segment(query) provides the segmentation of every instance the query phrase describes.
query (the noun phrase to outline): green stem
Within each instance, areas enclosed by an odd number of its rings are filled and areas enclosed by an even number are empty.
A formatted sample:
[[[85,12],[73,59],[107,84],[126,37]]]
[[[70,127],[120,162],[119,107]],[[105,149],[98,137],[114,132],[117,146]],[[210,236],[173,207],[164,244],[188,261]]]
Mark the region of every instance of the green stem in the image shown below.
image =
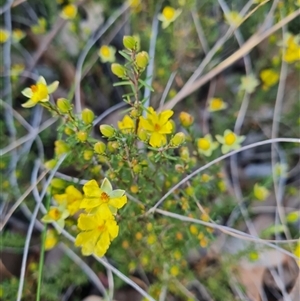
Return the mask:
[[[45,245],[47,230],[47,224],[45,224],[42,232],[41,247],[39,264],[38,279],[37,288],[36,301],[40,301],[41,295],[42,277],[44,264],[45,250]],[[50,206],[51,195],[49,194],[46,199],[46,209],[48,212],[48,210]]]

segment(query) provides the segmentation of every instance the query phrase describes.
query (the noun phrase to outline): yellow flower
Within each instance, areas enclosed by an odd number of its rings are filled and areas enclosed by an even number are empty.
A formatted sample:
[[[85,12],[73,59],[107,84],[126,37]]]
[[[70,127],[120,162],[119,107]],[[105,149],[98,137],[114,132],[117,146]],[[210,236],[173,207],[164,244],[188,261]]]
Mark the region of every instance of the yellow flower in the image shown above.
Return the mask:
[[[65,193],[63,194],[56,194],[53,196],[54,198],[58,203],[59,204],[66,204],[68,210],[71,216],[78,212],[83,196],[81,192],[72,185],[70,185],[65,189]]]
[[[225,130],[223,137],[219,135],[216,135],[216,139],[222,144],[223,144],[221,150],[223,154],[225,154],[229,152],[231,150],[236,150],[240,148],[241,147],[240,144],[245,140],[245,136],[238,136],[230,130],[226,129],[228,130]]]
[[[76,6],[72,4],[67,4],[69,5],[64,6],[60,15],[63,19],[68,20],[74,19],[76,17],[77,13],[77,6]]]
[[[226,103],[220,98],[212,98],[209,102],[208,107],[208,111],[211,112],[222,110],[226,109],[227,107],[227,103]]]
[[[279,79],[279,75],[278,72],[273,69],[265,69],[260,72],[260,77],[263,83],[263,88],[264,90],[268,90],[269,88],[273,86],[277,83]]]
[[[300,61],[300,53],[299,36],[295,36],[291,35],[287,38],[286,44],[285,46],[287,47],[284,54],[283,59],[285,61],[288,63],[292,63],[298,61]]]
[[[251,261],[257,261],[259,259],[259,255],[257,251],[253,251],[249,253],[248,257],[250,260]]]
[[[120,130],[124,133],[133,133],[135,128],[135,123],[132,118],[131,118],[127,115],[125,115],[122,121],[118,121],[118,126]]]
[[[256,183],[254,186],[254,195],[256,199],[260,201],[264,201],[269,195],[270,193],[267,188],[263,187],[265,186],[260,186],[260,185]]]
[[[297,262],[300,268],[300,240],[298,240],[296,248],[294,250],[294,252],[293,252],[296,257],[298,257]]]
[[[290,212],[287,216],[286,219],[289,223],[293,223],[297,221],[300,217],[300,211],[294,211]]]
[[[86,209],[86,211],[90,211],[94,209],[101,215],[104,219],[108,217],[112,214],[116,214],[117,210],[123,207],[127,203],[127,198],[124,190],[116,189],[118,190],[113,190],[110,182],[106,177],[102,183],[100,188],[96,181],[92,180],[86,183],[83,187],[84,197],[81,203],[80,208]]]
[[[180,271],[178,267],[176,266],[172,266],[170,270],[170,274],[175,277],[179,274]]]
[[[25,108],[30,108],[34,106],[38,103],[40,102],[44,103],[49,101],[49,94],[53,93],[57,88],[59,83],[60,82],[56,81],[47,86],[47,84],[44,78],[41,75],[35,85],[33,85],[29,88],[25,88],[21,93],[29,99],[26,103],[25,103],[21,105]]]
[[[177,17],[181,14],[181,10],[179,9],[175,10],[173,7],[167,6],[165,6],[161,14],[158,15],[158,20],[162,21],[162,28],[164,29],[168,27],[171,23],[175,21]]]
[[[52,229],[48,229],[50,230],[47,230],[45,244],[45,250],[49,250],[53,248],[53,247],[57,245],[58,241],[58,236],[56,230]]]
[[[17,43],[18,42],[25,37],[25,32],[19,29],[14,29],[12,32],[12,38],[13,42]]]
[[[4,29],[0,28],[0,44],[2,44],[6,42],[10,37],[10,32]]]
[[[194,225],[190,225],[189,230],[191,234],[196,235],[198,234],[198,230],[196,226]]]
[[[39,18],[38,20],[38,24],[33,25],[32,24],[31,29],[34,34],[43,34],[47,31],[46,30],[47,23],[45,18]]]
[[[241,23],[243,19],[241,15],[240,16],[239,12],[235,11],[230,11],[229,13],[225,15],[225,18],[230,25],[236,27],[238,27]]]
[[[98,54],[99,54],[101,62],[104,63],[108,62],[113,63],[115,60],[115,56],[116,50],[113,46],[103,45],[99,50]]]
[[[77,236],[75,240],[75,246],[81,246],[83,255],[86,256],[94,254],[100,257],[104,256],[109,247],[112,240],[118,236],[119,227],[111,214],[110,213],[104,220],[100,210],[95,215],[81,214],[78,220],[78,227],[81,232]]]
[[[248,75],[250,76],[243,76],[241,79],[241,84],[239,88],[239,89],[243,91],[243,90],[247,92],[248,93],[253,93],[258,85],[259,85],[259,82],[256,77],[252,74]]]
[[[212,140],[212,136],[209,134],[208,134],[204,136],[206,137],[201,138],[197,140],[197,144],[199,153],[200,153],[206,156],[211,156],[212,152],[218,147],[219,143],[217,142],[213,142]]]
[[[42,218],[42,222],[46,223],[50,223],[54,222],[58,224],[60,228],[64,228],[65,223],[65,219],[69,216],[69,213],[65,206],[65,204],[63,204],[58,207],[53,206],[52,205],[46,215]],[[60,234],[60,230],[58,230],[59,232]]]
[[[173,126],[169,119],[173,114],[173,110],[166,110],[158,114],[156,113],[152,107],[149,107],[147,111],[148,111],[147,116],[146,118],[142,117],[140,117],[140,119],[139,128],[145,130],[150,134],[150,138],[149,142],[152,147],[160,147],[166,144],[167,140],[166,138],[166,134],[168,134],[172,133]]]
[[[128,0],[129,4],[129,5],[133,11],[137,13],[138,12],[140,12],[142,8],[141,1],[142,0]]]

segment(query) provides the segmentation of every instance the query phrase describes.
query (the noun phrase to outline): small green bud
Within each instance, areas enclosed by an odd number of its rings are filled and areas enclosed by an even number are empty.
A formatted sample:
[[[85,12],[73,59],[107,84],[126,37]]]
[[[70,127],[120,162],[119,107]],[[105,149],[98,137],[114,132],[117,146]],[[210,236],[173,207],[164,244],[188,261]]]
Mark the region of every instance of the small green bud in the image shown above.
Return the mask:
[[[170,141],[171,146],[175,146],[175,147],[179,146],[184,143],[185,139],[185,134],[183,132],[179,132],[175,134],[175,135]]]
[[[114,153],[119,147],[119,143],[116,141],[109,141],[107,145],[108,150],[112,153]]]
[[[50,169],[50,170],[54,168],[56,166],[57,162],[57,160],[53,159],[50,160],[45,162],[44,164],[45,168]]]
[[[144,69],[147,65],[149,61],[149,56],[147,52],[143,51],[141,52],[140,52],[136,55],[135,62],[137,66],[141,69]]]
[[[179,164],[176,164],[175,166],[175,170],[179,173],[184,173],[185,171],[184,166]]]
[[[111,66],[111,70],[113,74],[120,78],[122,78],[126,77],[126,68],[123,66],[119,64],[115,63],[114,62]]]
[[[58,178],[54,178],[51,180],[51,184],[52,188],[60,189],[64,189],[66,186],[66,182],[62,179]]]
[[[69,136],[73,135],[74,133],[74,132],[71,128],[67,127],[64,129],[65,134]]]
[[[55,154],[59,156],[66,153],[70,150],[69,146],[65,142],[61,140],[56,140],[54,144],[55,144]]]
[[[101,154],[100,155],[105,153],[106,147],[105,143],[104,143],[101,141],[97,142],[94,146],[94,150],[97,154]]]
[[[146,129],[145,131],[142,127],[138,132],[138,137],[141,141],[146,142],[148,141],[148,135],[146,131]]]
[[[129,112],[131,113],[129,113],[132,118],[139,118],[137,117],[141,116],[141,114],[140,110],[139,110],[135,108],[134,108]]]
[[[83,152],[83,156],[84,160],[88,161],[92,159],[91,158],[93,157],[94,152],[91,150],[86,150]]]
[[[87,140],[88,136],[88,134],[84,131],[79,131],[76,135],[77,139],[81,142],[85,142]]]
[[[90,111],[92,110],[86,108],[86,109],[83,110],[81,114],[82,119],[85,124],[88,125],[92,123],[94,119],[94,115],[93,111]]]
[[[133,171],[136,175],[137,174],[141,171],[142,168],[141,165],[137,164],[138,165],[133,166]]]
[[[189,149],[186,147],[181,147],[179,151],[179,152],[181,159],[185,160],[183,161],[188,161],[190,160],[190,156]]]
[[[101,125],[100,126],[100,131],[102,134],[104,136],[108,138],[112,138],[113,137],[115,133],[115,129],[112,126],[105,124]]]
[[[123,40],[124,47],[128,49],[129,50],[136,50],[137,41],[136,40],[133,36],[125,36],[124,35]]]
[[[60,112],[63,113],[67,113],[71,110],[71,106],[69,101],[67,99],[63,98],[59,98],[58,100],[57,98],[57,106]]]

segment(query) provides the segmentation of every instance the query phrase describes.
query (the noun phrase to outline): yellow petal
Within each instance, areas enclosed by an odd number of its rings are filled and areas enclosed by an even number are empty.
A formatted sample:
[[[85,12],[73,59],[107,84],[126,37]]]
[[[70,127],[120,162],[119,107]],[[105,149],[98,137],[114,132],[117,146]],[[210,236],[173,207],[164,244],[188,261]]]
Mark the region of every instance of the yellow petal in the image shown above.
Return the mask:
[[[169,119],[174,113],[172,110],[166,110],[162,112],[159,115],[160,122],[163,124],[167,122]]]
[[[124,194],[124,196],[117,198],[111,198],[109,202],[109,206],[110,205],[114,207],[119,209],[123,207],[127,202],[127,198]]]
[[[31,98],[31,97],[33,94],[32,90],[29,88],[25,88],[21,93],[25,96],[29,98]]]
[[[57,90],[59,83],[58,81],[54,81],[54,82],[47,86],[48,93],[51,94]]]
[[[95,198],[91,198],[87,197],[89,198],[83,198],[80,205],[80,208],[87,209],[93,208],[99,206],[100,206],[101,202],[100,203],[100,199],[99,197]]]
[[[95,197],[99,197],[101,193],[101,191],[99,187],[97,182],[94,180],[92,180],[88,182],[83,186],[83,190],[86,197],[95,198]]]
[[[153,133],[152,134],[149,142],[151,146],[156,147],[160,147],[166,144],[166,139],[165,135],[163,135],[155,132]]]
[[[22,107],[26,108],[30,108],[35,106],[37,103],[38,102],[36,102],[31,99],[29,99],[26,103],[22,104]]]
[[[92,216],[87,215],[85,214],[81,214],[78,219],[78,228],[82,230],[91,230],[96,228],[98,224],[96,219]]]
[[[99,257],[105,256],[104,255],[108,249],[110,244],[109,234],[106,232],[102,234],[95,247],[95,249],[94,253]]]

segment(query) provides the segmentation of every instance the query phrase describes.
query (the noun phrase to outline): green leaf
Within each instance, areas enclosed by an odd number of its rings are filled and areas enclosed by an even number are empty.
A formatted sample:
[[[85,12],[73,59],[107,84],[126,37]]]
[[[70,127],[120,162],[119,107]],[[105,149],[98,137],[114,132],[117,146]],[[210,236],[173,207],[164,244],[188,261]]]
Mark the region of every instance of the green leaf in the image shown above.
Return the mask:
[[[113,86],[122,86],[131,85],[133,84],[129,81],[124,81],[122,82],[114,83]]]
[[[138,82],[141,83],[141,84],[149,89],[151,89],[149,90],[153,92],[155,90],[144,81],[140,79],[139,78]]]
[[[276,225],[272,225],[265,229],[261,232],[261,237],[263,238],[267,238],[273,235],[285,232],[287,229],[288,228],[284,225],[280,224]]]

